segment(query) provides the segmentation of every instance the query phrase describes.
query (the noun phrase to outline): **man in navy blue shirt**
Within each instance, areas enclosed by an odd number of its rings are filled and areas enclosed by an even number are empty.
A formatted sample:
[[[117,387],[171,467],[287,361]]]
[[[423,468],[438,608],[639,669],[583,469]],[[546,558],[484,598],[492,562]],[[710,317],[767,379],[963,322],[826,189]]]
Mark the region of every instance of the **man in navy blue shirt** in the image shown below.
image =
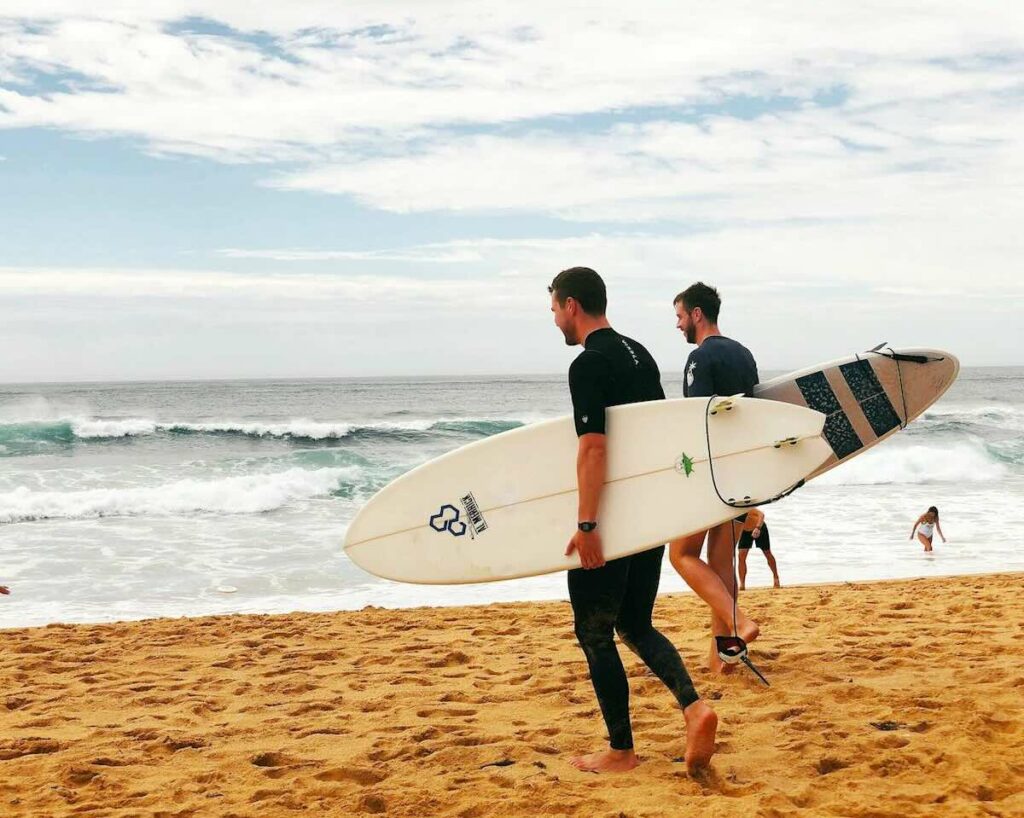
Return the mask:
[[[741,395],[751,396],[758,379],[756,362],[748,349],[736,341],[721,334],[717,324],[721,301],[718,290],[698,281],[674,298],[678,329],[683,332],[688,343],[698,345],[688,356],[684,373],[684,397],[701,397]],[[691,588],[708,604],[712,611],[712,638],[709,662],[712,671],[729,672],[733,668],[721,661],[714,636],[727,636],[736,633],[748,643],[758,636],[758,625],[737,609],[735,624],[733,620],[735,584],[733,550],[745,515],[740,515],[737,525],[732,522],[722,523],[706,532],[701,532],[673,541],[669,549],[671,563]],[[699,558],[706,535],[708,543],[707,564]]]

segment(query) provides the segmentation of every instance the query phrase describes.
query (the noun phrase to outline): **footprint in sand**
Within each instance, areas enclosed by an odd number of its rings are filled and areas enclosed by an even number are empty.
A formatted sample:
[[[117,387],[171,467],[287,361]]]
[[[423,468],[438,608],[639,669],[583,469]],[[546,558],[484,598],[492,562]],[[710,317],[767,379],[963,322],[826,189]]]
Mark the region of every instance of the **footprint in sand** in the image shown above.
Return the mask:
[[[328,769],[313,776],[317,781],[340,782],[352,782],[363,786],[367,786],[379,783],[388,777],[388,773],[380,770],[352,766],[354,767],[339,767]]]
[[[63,781],[66,786],[70,788],[83,786],[87,785],[102,774],[98,771],[80,767],[71,767],[65,773],[63,777]]]
[[[451,667],[468,664],[471,660],[468,655],[460,651],[451,651],[442,658],[437,659],[427,662],[426,666],[432,668]]]
[[[250,759],[251,764],[256,767],[263,768],[266,777],[272,779],[278,779],[300,768],[316,764],[316,762],[306,761],[295,759],[282,753],[273,751],[258,754]]]
[[[851,766],[851,762],[831,757],[824,757],[818,761],[814,768],[819,775],[826,775],[831,773]]]
[[[472,716],[476,716],[478,712],[476,709],[466,708],[452,708],[450,709],[424,709],[416,712],[417,717],[422,718],[430,718],[436,716],[467,717]]]
[[[0,761],[15,759],[31,755],[38,755],[56,753],[62,749],[61,744],[55,740],[44,738],[31,737],[0,742]]]
[[[336,709],[336,705],[324,702],[309,702],[301,705],[293,710],[289,711],[288,715],[297,717],[311,713],[320,713],[331,712]]]

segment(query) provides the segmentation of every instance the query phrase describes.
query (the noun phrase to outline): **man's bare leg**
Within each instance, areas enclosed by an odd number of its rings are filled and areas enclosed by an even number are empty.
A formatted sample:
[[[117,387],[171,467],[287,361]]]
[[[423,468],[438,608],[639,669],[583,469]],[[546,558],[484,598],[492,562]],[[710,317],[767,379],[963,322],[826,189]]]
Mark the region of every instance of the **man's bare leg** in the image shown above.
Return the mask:
[[[732,673],[736,666],[724,663],[718,655],[715,635],[732,635],[732,613],[734,606],[734,591],[736,587],[736,577],[734,569],[734,548],[742,527],[729,522],[725,522],[716,526],[708,532],[708,566],[716,575],[725,594],[725,602],[728,612],[725,617],[713,617],[709,665],[712,671],[727,674]],[[749,643],[759,635],[759,627],[745,616],[740,614],[737,607],[737,631],[739,636]],[[753,637],[748,639],[745,633],[749,633]],[[741,630],[740,624],[747,626]]]
[[[683,710],[687,730],[686,747],[684,758],[689,772],[693,774],[708,766],[715,750],[715,741],[718,719],[714,711],[706,704],[702,700],[698,700]]]
[[[713,628],[719,628],[715,632],[725,635],[732,635],[733,607],[733,598],[719,576],[699,556],[703,543],[704,534],[700,533],[676,540],[669,544],[670,562],[691,589],[695,591],[711,608],[713,617]],[[759,631],[757,623],[747,617],[742,610],[737,610],[737,629],[739,636],[749,643],[757,638]]]
[[[586,772],[626,772],[635,768],[639,762],[634,749],[618,750],[610,748],[606,750],[575,757],[570,760],[571,765],[577,769]]]
[[[745,581],[747,573],[747,557],[749,552],[747,549],[739,550],[739,557],[738,566],[739,570],[740,590],[745,590]]]
[[[773,587],[777,589],[781,587],[776,561],[770,550],[764,550],[764,554],[774,578]]]

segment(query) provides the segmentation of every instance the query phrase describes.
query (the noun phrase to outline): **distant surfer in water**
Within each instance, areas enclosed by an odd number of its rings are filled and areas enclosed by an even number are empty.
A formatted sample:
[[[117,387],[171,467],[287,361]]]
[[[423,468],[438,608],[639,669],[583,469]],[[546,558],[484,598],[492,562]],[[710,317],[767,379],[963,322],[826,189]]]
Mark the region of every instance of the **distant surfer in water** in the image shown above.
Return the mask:
[[[751,509],[747,514],[738,545],[740,590],[745,590],[745,583],[747,572],[747,558],[753,546],[762,551],[773,575],[773,587],[777,588],[781,587],[777,564],[770,547],[770,537],[768,527],[763,514],[759,509]]]
[[[939,521],[939,513],[937,507],[931,506],[927,511],[918,518],[914,525],[909,539],[913,539],[916,531],[917,538],[924,546],[924,552],[933,552],[932,542],[936,529],[945,544],[946,539],[942,531]]]
[[[0,586],[0,594],[7,595],[11,594],[10,593],[9,588],[6,586]]]
[[[576,769],[592,772],[625,772],[638,765],[631,728],[628,681],[613,637],[617,633],[671,691],[682,709],[686,726],[685,762],[692,772],[706,766],[713,755],[718,716],[698,695],[675,646],[652,625],[652,611],[658,590],[664,546],[607,562],[603,558],[599,513],[607,463],[605,409],[617,405],[665,399],[657,364],[643,345],[614,331],[606,318],[607,295],[603,279],[591,268],[575,267],[560,272],[549,287],[554,321],[569,346],[582,345],[584,349],[569,367],[569,384],[578,439],[577,472],[579,494],[576,530],[567,547],[565,555],[577,554],[583,567],[568,571],[568,589],[574,617],[576,635],[588,661],[589,673],[610,738],[610,748],[571,759]]]
[[[683,332],[688,343],[698,345],[688,356],[684,372],[684,397],[729,396],[739,394],[750,396],[759,379],[755,360],[748,349],[736,341],[722,335],[718,327],[721,299],[716,289],[698,281],[674,298],[678,329]],[[686,582],[709,606],[712,612],[712,635],[709,663],[712,670],[726,674],[733,669],[720,658],[717,638],[736,634],[748,644],[759,635],[758,625],[738,609],[733,623],[735,579],[733,550],[746,517],[745,513],[734,520],[671,542],[669,546],[670,562]],[[706,536],[708,544],[706,564],[700,557]]]

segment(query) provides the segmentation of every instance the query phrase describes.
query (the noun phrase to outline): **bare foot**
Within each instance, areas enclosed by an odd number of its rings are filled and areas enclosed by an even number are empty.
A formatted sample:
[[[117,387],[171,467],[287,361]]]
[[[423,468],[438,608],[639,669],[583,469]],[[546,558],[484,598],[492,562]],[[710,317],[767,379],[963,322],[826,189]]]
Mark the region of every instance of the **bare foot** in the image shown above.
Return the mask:
[[[773,588],[777,589],[782,587],[778,578],[776,578],[773,583]]]
[[[570,761],[571,765],[577,769],[586,772],[627,772],[635,768],[639,762],[633,750],[621,750],[609,749],[582,756],[573,757]]]
[[[718,653],[717,648],[717,644],[714,637],[712,637],[709,655],[709,662],[708,667],[711,672],[723,675],[728,675],[734,673],[735,666],[723,662]]]
[[[698,700],[683,710],[686,723],[686,748],[684,757],[688,770],[692,774],[708,766],[715,750],[715,741],[718,719],[716,714],[704,701]]]
[[[759,627],[756,622],[744,616],[739,622],[738,634],[748,645],[756,640],[759,635]]]

